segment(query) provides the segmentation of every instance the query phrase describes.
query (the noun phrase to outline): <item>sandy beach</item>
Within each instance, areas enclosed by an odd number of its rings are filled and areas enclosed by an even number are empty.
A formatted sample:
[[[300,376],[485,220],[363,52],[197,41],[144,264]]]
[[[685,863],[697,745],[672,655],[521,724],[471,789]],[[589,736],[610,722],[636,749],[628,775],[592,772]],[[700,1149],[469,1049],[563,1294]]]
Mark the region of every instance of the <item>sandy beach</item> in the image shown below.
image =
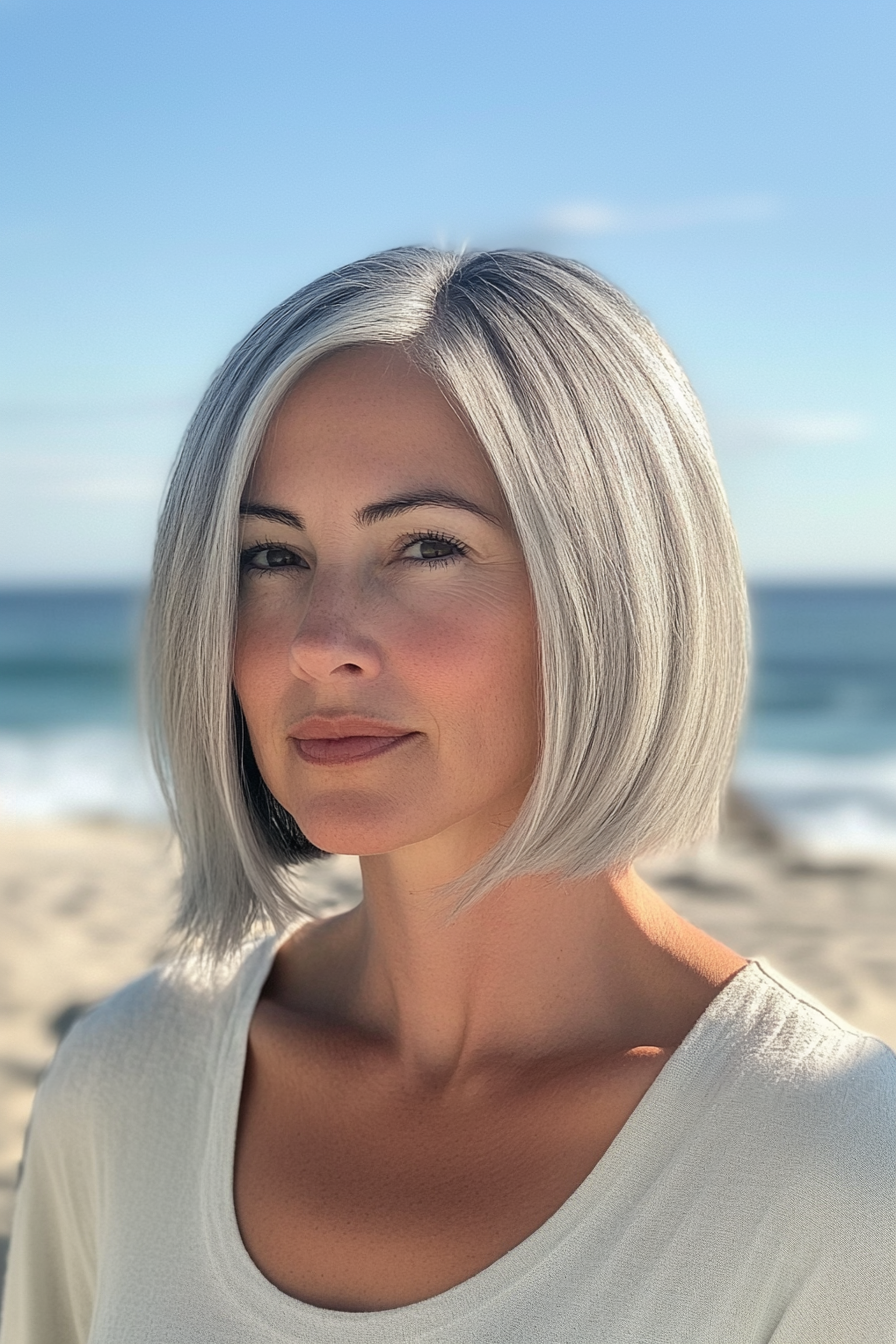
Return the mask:
[[[8,1235],[22,1143],[35,1087],[61,1036],[80,1012],[141,972],[164,953],[166,929],[174,907],[178,867],[177,849],[164,828],[119,824],[63,824],[5,825],[0,833],[0,1238]],[[732,806],[722,838],[696,852],[641,864],[640,870],[684,916],[747,956],[760,956],[849,1021],[878,1035],[896,1047],[896,865],[861,859],[816,861],[783,840],[747,806]],[[341,858],[313,866],[311,885],[321,909],[333,909],[352,901],[358,882],[356,861]]]

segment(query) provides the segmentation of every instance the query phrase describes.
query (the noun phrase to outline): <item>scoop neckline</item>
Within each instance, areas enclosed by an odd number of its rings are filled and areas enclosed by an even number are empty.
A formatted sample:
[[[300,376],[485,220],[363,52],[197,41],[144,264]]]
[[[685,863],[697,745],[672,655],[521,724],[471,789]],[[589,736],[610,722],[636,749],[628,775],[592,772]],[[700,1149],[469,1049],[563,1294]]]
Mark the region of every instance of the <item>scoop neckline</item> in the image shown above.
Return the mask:
[[[660,1071],[614,1139],[582,1181],[548,1219],[514,1247],[469,1278],[433,1296],[403,1306],[363,1311],[319,1307],[283,1291],[264,1275],[247,1250],[238,1228],[233,1191],[236,1134],[251,1020],[276,952],[292,931],[265,938],[250,949],[235,975],[235,995],[214,1064],[209,1117],[209,1138],[202,1173],[202,1202],[206,1237],[220,1287],[247,1319],[281,1333],[284,1343],[294,1344],[296,1325],[304,1327],[307,1344],[322,1344],[337,1337],[345,1344],[393,1344],[399,1322],[406,1340],[421,1338],[437,1328],[454,1325],[499,1297],[550,1258],[564,1241],[586,1227],[598,1191],[607,1200],[620,1195],[622,1186],[636,1184],[640,1168],[645,1175],[645,1152],[651,1152],[651,1166],[656,1166],[660,1151],[672,1151],[691,1111],[696,1121],[706,1117],[700,1098],[709,1080],[699,1076],[731,1019],[732,1000],[746,997],[756,975],[771,979],[758,959],[750,959],[723,985]],[[685,1105],[667,1105],[684,1099]],[[645,1146],[645,1134],[654,1142]]]

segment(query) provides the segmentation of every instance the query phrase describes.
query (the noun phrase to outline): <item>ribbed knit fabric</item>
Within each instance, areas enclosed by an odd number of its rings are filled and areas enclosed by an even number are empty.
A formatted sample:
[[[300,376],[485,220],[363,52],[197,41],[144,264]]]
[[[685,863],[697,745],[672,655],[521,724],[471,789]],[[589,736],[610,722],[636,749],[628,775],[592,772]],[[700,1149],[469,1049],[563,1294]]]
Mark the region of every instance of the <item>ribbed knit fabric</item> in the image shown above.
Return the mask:
[[[760,962],[750,962],[718,995],[663,1070],[603,1158],[563,1206],[525,1241],[472,1279],[419,1304],[377,1312],[347,1313],[313,1307],[280,1292],[256,1269],[240,1239],[231,1198],[234,1143],[249,1021],[276,948],[268,938],[211,979],[190,968],[156,970],[91,1012],[67,1037],[37,1096],[15,1218],[0,1344],[388,1344],[863,1344],[892,1344],[896,1336],[896,1059],[883,1043],[842,1023]]]

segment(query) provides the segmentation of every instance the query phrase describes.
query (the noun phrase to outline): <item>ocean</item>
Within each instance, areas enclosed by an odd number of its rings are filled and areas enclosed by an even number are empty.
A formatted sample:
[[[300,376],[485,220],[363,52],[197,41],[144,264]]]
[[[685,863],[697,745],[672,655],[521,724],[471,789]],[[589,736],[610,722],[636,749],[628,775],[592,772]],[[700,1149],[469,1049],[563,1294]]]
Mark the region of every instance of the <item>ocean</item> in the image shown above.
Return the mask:
[[[759,586],[752,588],[754,660],[749,707],[735,771],[738,786],[811,851],[896,856],[896,586]],[[134,664],[144,594],[132,589],[0,590],[0,819],[94,818],[162,819],[164,811],[137,727]]]

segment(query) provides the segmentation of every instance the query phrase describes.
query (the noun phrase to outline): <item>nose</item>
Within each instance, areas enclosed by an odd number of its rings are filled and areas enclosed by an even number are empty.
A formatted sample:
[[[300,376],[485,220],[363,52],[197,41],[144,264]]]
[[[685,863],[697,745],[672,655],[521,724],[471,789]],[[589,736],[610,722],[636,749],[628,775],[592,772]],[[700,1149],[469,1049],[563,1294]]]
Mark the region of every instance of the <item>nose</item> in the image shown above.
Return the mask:
[[[365,630],[363,595],[350,589],[343,576],[324,576],[319,571],[313,582],[306,607],[291,643],[289,657],[291,672],[299,679],[306,682],[371,679],[382,671],[382,658],[378,644]]]

